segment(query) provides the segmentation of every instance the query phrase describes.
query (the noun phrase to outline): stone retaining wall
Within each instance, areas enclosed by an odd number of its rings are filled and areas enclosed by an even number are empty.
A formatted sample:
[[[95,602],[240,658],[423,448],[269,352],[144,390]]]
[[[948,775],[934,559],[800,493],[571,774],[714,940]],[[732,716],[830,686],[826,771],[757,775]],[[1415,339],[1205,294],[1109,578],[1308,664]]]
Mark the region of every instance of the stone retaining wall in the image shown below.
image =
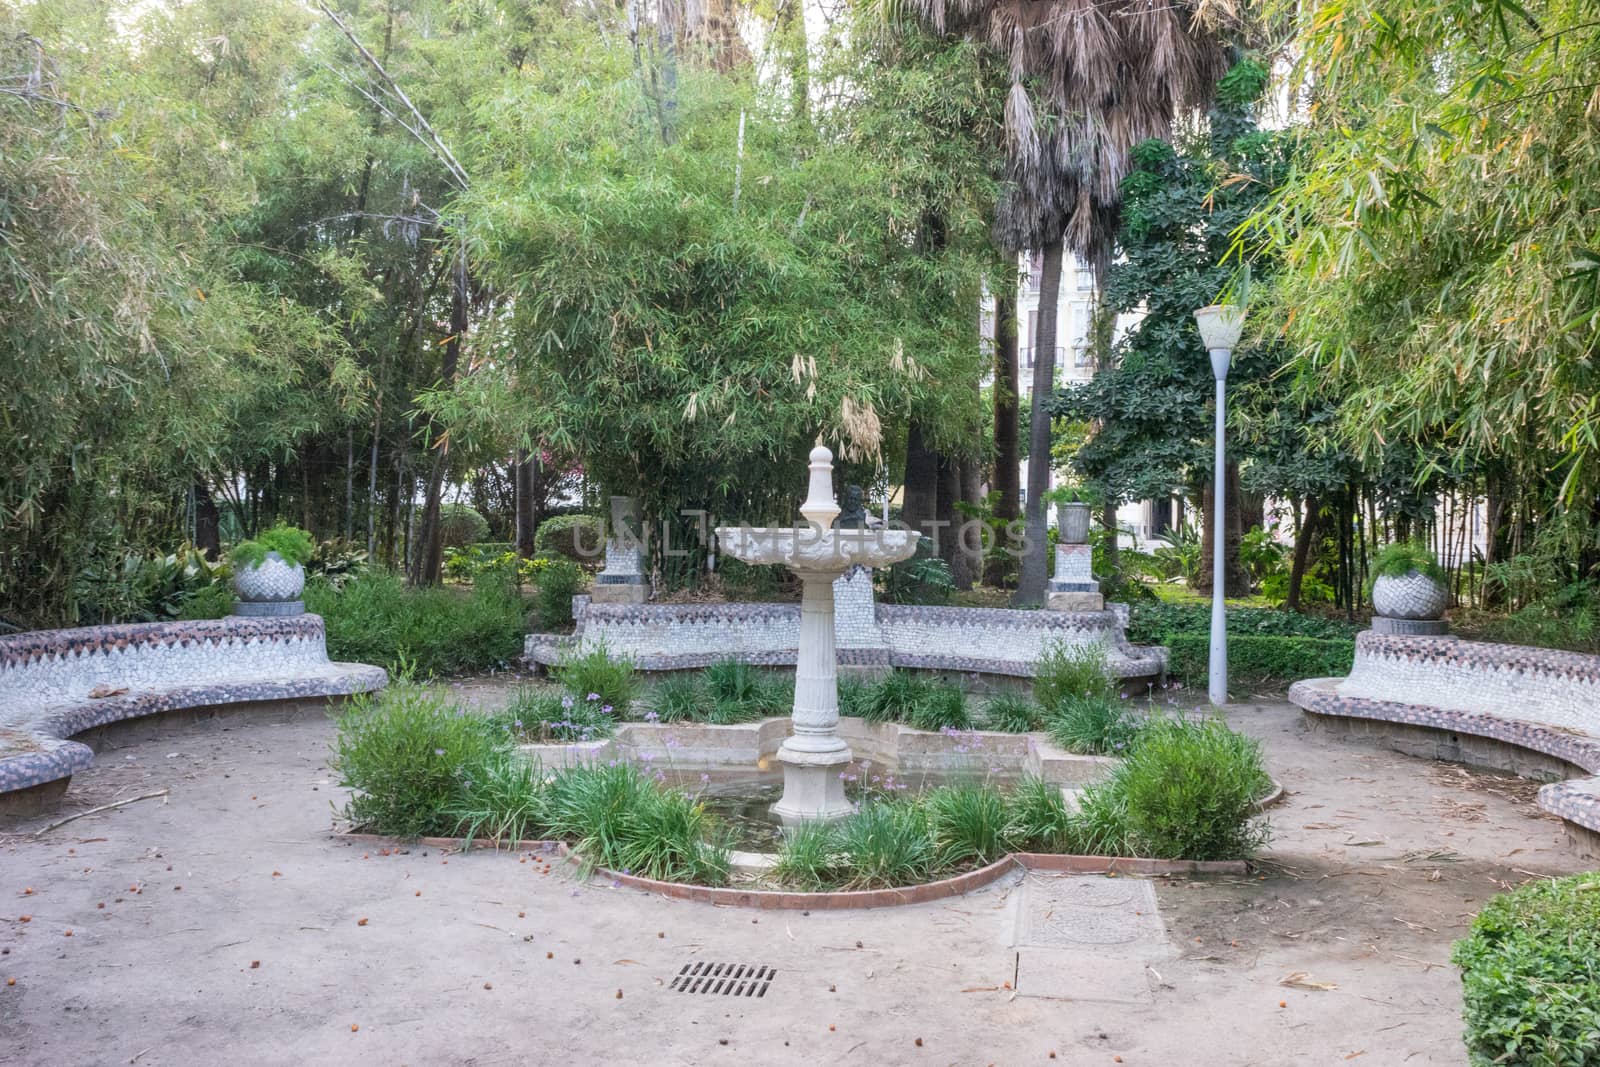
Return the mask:
[[[326,656],[324,623],[317,615],[282,618],[239,618],[110,626],[26,633],[0,638],[0,811],[21,813],[60,796],[70,775],[90,764],[92,749],[69,738],[113,723],[185,709],[339,696],[381,688],[388,678],[383,668],[330,662]]]

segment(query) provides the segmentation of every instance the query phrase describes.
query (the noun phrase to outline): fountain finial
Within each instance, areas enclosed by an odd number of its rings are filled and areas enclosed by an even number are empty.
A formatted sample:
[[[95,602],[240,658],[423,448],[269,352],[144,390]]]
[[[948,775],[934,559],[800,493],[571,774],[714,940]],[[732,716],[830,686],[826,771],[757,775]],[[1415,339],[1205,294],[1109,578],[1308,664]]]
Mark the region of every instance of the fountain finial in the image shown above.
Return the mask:
[[[810,453],[810,478],[807,498],[800,508],[802,516],[822,530],[828,530],[840,512],[834,495],[832,481],[832,452],[819,443]]]

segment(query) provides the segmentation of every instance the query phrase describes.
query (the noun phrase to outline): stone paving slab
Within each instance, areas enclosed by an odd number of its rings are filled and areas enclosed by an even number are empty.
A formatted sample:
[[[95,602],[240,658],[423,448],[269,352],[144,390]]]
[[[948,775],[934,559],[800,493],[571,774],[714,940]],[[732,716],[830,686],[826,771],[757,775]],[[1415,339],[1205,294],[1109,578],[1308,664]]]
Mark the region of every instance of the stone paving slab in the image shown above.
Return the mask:
[[[1020,886],[1016,918],[1015,947],[1017,962],[1015,988],[1019,996],[1126,1004],[1146,1004],[1152,1000],[1148,963],[1171,958],[1174,953],[1162,921],[1153,884],[1143,879],[1100,876],[1044,875],[1030,874]]]

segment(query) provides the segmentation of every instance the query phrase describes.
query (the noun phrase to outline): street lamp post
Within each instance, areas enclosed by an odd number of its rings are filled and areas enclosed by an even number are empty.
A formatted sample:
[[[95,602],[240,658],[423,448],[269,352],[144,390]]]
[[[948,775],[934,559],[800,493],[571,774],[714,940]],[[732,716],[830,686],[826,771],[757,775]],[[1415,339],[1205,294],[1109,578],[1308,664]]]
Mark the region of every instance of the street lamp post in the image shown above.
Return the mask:
[[[1225,437],[1225,385],[1232,352],[1242,333],[1244,308],[1231,305],[1213,305],[1194,311],[1203,342],[1209,353],[1216,385],[1213,503],[1213,587],[1208,680],[1208,695],[1212,705],[1221,706],[1227,701],[1227,648],[1225,606],[1225,502],[1226,496]]]

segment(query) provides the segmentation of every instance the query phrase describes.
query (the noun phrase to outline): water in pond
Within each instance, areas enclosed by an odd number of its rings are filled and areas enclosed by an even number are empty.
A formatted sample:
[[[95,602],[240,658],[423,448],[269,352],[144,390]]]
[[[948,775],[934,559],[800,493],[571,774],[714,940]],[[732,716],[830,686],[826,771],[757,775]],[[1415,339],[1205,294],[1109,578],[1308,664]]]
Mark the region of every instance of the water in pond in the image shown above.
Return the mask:
[[[769,810],[782,796],[783,782],[781,772],[775,771],[708,774],[705,780],[696,781],[689,773],[681,776],[679,786],[702,800],[707,811],[716,817],[731,833],[731,847],[740,851],[763,853],[777,852],[781,846],[783,831],[781,821]],[[971,779],[971,774],[958,775],[929,772],[912,772],[891,778],[891,785],[911,793]],[[1012,784],[1012,779],[992,776],[987,780],[1003,788]]]

